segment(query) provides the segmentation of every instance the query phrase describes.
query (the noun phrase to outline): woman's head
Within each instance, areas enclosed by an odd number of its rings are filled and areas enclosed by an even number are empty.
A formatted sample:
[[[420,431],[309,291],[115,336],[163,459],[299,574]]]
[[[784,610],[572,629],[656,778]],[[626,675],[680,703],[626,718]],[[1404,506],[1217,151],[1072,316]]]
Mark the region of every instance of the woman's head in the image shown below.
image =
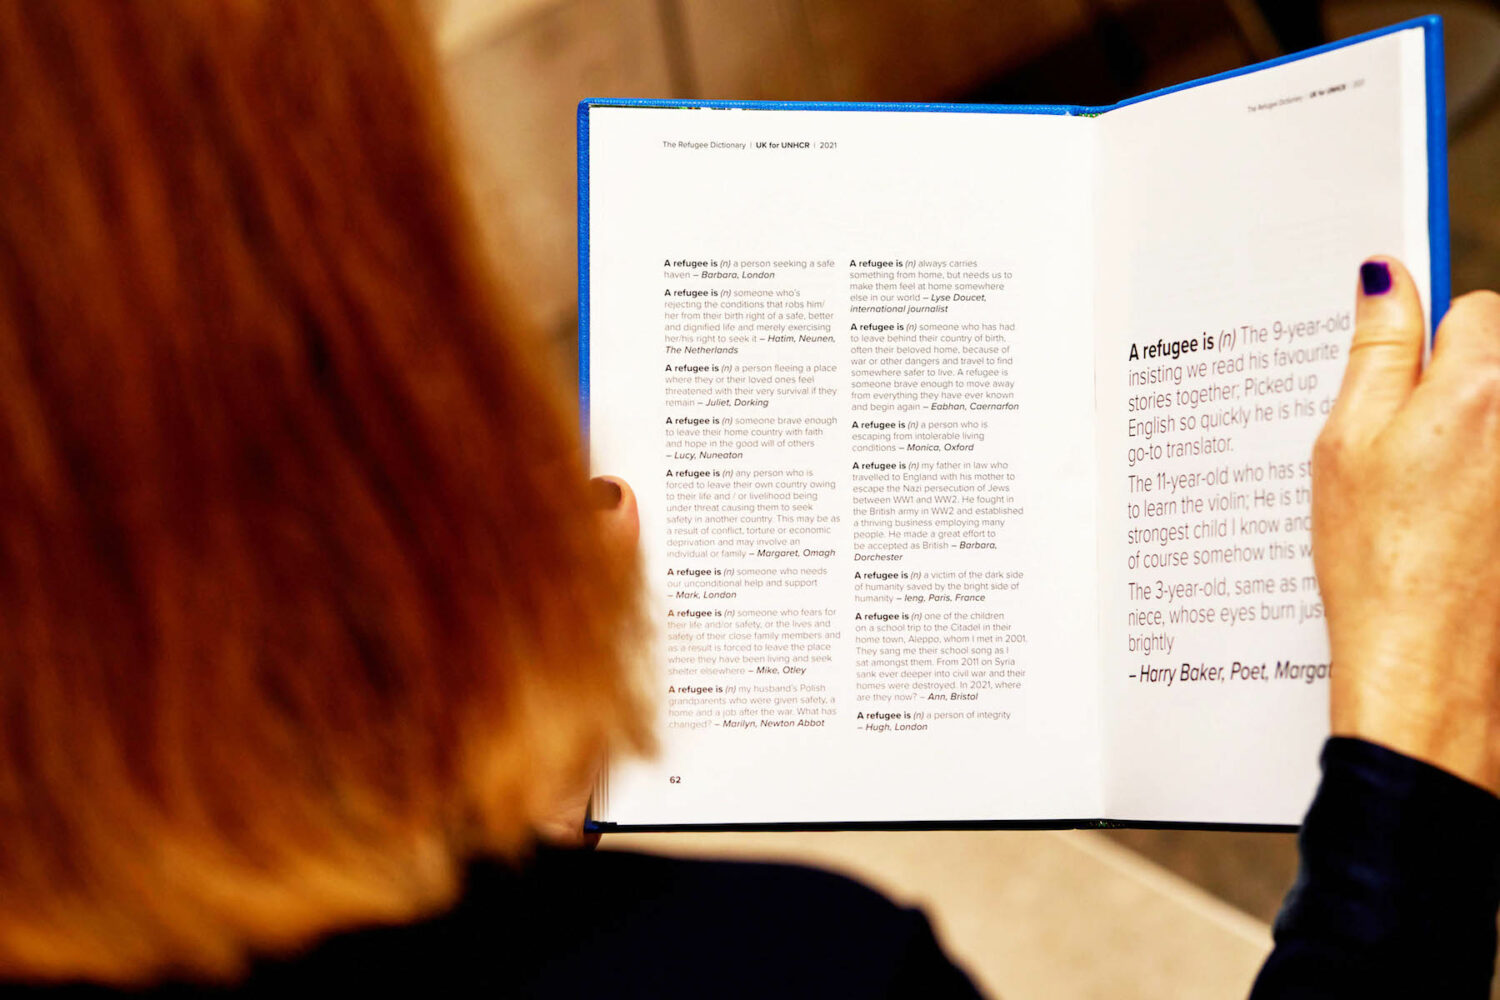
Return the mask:
[[[622,658],[638,631],[631,563],[599,543],[567,403],[492,294],[453,170],[425,39],[415,15],[396,0],[333,4],[234,0],[20,0],[0,5],[0,484],[0,976],[140,979],[164,973],[232,974],[248,951],[294,946],[343,923],[407,918],[446,901],[469,853],[519,850],[559,784],[574,781],[603,747],[641,742],[640,715]]]

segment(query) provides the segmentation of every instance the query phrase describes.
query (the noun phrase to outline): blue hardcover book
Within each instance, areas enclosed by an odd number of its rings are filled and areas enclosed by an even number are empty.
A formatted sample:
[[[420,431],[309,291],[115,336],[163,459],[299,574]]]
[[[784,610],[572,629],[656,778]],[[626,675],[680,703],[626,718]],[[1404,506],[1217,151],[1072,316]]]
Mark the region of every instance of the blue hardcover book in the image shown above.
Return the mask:
[[[599,828],[1164,824],[1282,827],[1298,824],[1315,786],[1331,670],[1309,540],[1309,450],[1338,390],[1350,336],[1357,264],[1375,252],[1399,256],[1416,277],[1431,316],[1442,316],[1449,287],[1441,22],[1431,17],[1106,107],[590,100],[579,106],[580,390],[594,471],[625,476],[639,497],[643,565],[656,632],[646,678],[660,706],[661,751],[653,760],[613,762],[595,794],[593,821]]]

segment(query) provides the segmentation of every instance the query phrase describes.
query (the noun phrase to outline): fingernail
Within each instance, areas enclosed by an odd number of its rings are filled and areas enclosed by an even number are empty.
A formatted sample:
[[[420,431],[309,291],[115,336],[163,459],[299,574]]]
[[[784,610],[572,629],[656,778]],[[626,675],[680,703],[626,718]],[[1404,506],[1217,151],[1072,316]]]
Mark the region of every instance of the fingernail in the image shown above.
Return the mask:
[[[594,508],[598,510],[606,510],[615,508],[622,500],[622,491],[618,484],[607,479],[601,478],[592,478],[590,485],[591,496]]]
[[[1392,277],[1390,269],[1387,263],[1380,261],[1367,261],[1360,266],[1360,280],[1363,293],[1368,296],[1381,295],[1389,291],[1392,286]]]

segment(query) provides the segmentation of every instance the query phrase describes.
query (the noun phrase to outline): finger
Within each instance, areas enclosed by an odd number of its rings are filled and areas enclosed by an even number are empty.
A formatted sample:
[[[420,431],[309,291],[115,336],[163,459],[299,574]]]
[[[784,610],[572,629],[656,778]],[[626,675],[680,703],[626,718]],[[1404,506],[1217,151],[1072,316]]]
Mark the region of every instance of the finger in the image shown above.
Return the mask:
[[[602,476],[593,478],[590,484],[591,494],[605,540],[610,549],[623,558],[632,558],[638,544],[640,528],[638,508],[634,492],[624,480],[611,476]]]
[[[1467,294],[1454,301],[1440,325],[1434,343],[1431,367],[1434,376],[1442,377],[1454,372],[1464,372],[1477,367],[1488,367],[1500,362],[1500,295],[1486,291]]]
[[[1421,375],[1425,328],[1421,301],[1411,276],[1397,260],[1387,257],[1374,257],[1361,264],[1355,314],[1356,327],[1340,392],[1329,421],[1357,434],[1377,434],[1410,396]]]

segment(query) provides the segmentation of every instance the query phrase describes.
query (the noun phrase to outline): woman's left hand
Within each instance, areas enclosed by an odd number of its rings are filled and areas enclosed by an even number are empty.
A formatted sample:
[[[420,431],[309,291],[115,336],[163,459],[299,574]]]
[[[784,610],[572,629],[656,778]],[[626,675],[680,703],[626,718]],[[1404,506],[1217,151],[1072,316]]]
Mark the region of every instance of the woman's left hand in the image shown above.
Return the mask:
[[[639,520],[635,494],[628,484],[617,477],[603,476],[594,478],[590,484],[594,505],[601,522],[601,532],[605,544],[626,553],[633,553],[639,542]],[[545,843],[561,847],[592,848],[599,842],[600,834],[584,832],[584,824],[595,781],[604,763],[601,759],[591,771],[586,782],[562,795],[556,808],[537,828],[537,835]]]

